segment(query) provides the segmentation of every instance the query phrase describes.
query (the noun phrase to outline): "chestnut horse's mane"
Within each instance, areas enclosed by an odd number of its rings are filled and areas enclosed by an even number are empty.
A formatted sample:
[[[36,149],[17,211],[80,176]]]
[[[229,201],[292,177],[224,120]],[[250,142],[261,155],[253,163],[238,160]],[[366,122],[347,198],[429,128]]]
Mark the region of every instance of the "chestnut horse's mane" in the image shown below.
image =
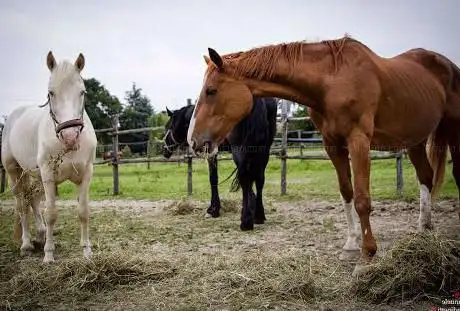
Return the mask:
[[[316,44],[327,44],[334,60],[335,71],[338,71],[338,63],[345,45],[349,41],[360,42],[346,35],[340,39],[330,40],[325,40],[318,42],[312,42],[300,41],[270,45],[254,48],[247,51],[227,54],[222,56],[223,60],[232,63],[232,75],[238,78],[246,77],[263,80],[272,78],[280,58],[284,58],[289,64],[292,71],[302,62],[303,56],[304,46]],[[216,66],[209,66],[209,71],[215,70]]]

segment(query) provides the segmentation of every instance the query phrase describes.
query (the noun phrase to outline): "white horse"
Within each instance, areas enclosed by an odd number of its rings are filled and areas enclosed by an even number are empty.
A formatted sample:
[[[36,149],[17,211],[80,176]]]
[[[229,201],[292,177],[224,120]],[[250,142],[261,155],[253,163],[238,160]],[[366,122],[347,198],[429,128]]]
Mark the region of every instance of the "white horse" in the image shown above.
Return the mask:
[[[80,53],[74,64],[64,61],[57,64],[51,50],[47,56],[47,65],[51,73],[48,86],[48,100],[43,106],[23,106],[14,110],[8,117],[3,130],[1,157],[4,166],[10,178],[13,192],[15,196],[18,220],[15,226],[16,232],[22,228],[21,256],[35,249],[31,242],[27,217],[31,206],[35,215],[37,244],[44,245],[44,263],[54,262],[54,253],[55,247],[53,232],[58,213],[55,203],[56,195],[56,185],[68,179],[78,187],[78,214],[81,226],[81,242],[84,257],[88,258],[92,254],[89,236],[89,189],[93,174],[93,164],[96,154],[97,141],[93,125],[86,112],[84,106],[86,92],[84,82],[80,74],[85,64],[84,56]],[[31,189],[31,177],[36,177],[45,195],[45,215],[46,229],[43,223],[40,211],[41,194]]]

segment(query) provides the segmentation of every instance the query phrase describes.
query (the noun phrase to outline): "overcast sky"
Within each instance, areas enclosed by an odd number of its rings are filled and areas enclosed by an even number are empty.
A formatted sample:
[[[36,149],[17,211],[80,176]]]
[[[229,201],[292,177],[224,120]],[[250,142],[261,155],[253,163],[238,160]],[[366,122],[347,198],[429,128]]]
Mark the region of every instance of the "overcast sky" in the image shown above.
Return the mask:
[[[213,1],[195,0],[140,1],[132,0],[73,0],[60,1],[0,0],[0,114],[9,114],[14,107],[23,104],[42,104],[46,97],[49,72],[46,66],[46,54],[51,49],[57,60],[68,59],[73,62],[80,51],[85,55],[86,65],[82,74],[84,78],[95,77],[105,85],[107,89],[124,103],[125,93],[134,81],[150,98],[155,109],[178,108],[185,104],[187,97],[196,98],[201,87],[205,65],[202,55],[211,47],[222,53],[243,50],[262,45],[307,39],[312,40],[338,38],[346,32],[366,44],[380,55],[389,57],[413,47],[422,47],[439,51],[460,65],[459,22],[455,21],[460,8],[460,0],[388,0],[382,1],[328,0],[217,0]]]

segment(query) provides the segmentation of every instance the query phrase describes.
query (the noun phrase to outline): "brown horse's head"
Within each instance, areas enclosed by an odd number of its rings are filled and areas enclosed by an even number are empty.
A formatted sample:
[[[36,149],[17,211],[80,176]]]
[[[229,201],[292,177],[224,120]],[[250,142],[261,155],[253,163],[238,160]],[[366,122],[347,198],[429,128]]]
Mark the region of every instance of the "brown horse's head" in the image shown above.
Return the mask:
[[[253,101],[253,97],[250,90],[243,80],[233,78],[229,73],[232,69],[230,68],[231,64],[227,63],[215,50],[209,48],[209,56],[204,56],[206,62],[208,66],[203,83],[199,98],[194,110],[188,131],[188,142],[193,151],[199,153],[203,151],[213,154],[217,153],[217,148],[225,139],[228,134],[238,122],[251,112]]]

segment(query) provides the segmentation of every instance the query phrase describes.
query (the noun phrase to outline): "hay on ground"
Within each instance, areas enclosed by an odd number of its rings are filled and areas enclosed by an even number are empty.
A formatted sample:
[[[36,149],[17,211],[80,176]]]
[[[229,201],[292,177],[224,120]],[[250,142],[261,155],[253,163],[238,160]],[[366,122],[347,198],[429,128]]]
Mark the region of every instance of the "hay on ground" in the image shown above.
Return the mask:
[[[193,213],[196,208],[195,204],[189,199],[187,197],[186,199],[182,199],[178,201],[176,201],[165,207],[165,211],[170,214],[173,215],[187,215]]]
[[[221,210],[226,213],[237,213],[240,211],[241,207],[241,200],[227,199],[221,199]]]
[[[369,271],[357,278],[352,284],[352,291],[355,295],[368,301],[378,303],[394,301],[405,302],[418,300],[423,298],[451,296],[451,291],[460,289],[460,247],[457,242],[443,238],[439,233],[428,232],[426,233],[419,233],[404,239],[399,242],[371,266]]]
[[[167,261],[154,260],[149,257],[134,256],[123,252],[118,252],[113,254],[95,255],[89,260],[80,257],[69,260],[60,261],[50,265],[44,265],[40,262],[27,260],[21,263],[20,268],[12,275],[11,279],[0,284],[0,308],[26,308],[35,306],[43,301],[45,296],[49,299],[57,301],[71,297],[79,300],[94,293],[108,291],[122,285],[126,286],[142,284],[151,281],[158,281],[173,276],[176,272]]]

